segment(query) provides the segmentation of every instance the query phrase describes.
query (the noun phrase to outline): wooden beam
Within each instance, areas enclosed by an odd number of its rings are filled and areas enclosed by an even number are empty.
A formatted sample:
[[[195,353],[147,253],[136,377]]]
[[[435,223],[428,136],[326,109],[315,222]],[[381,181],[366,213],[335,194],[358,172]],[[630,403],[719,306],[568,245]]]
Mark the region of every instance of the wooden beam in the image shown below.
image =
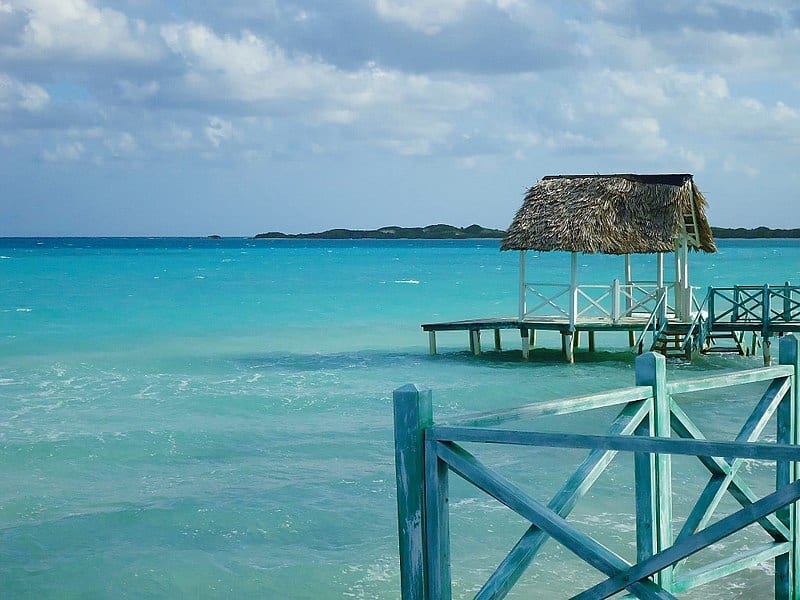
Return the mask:
[[[425,534],[423,529],[425,504],[424,485],[425,469],[424,430],[433,424],[431,394],[430,390],[423,390],[413,385],[406,385],[394,391],[393,396],[398,517],[401,593],[402,600],[418,600],[427,598]]]
[[[436,340],[436,331],[429,331],[429,351],[431,355],[436,355],[437,351]]]
[[[502,350],[501,341],[501,334],[500,329],[494,329],[494,340],[495,350],[500,351]]]

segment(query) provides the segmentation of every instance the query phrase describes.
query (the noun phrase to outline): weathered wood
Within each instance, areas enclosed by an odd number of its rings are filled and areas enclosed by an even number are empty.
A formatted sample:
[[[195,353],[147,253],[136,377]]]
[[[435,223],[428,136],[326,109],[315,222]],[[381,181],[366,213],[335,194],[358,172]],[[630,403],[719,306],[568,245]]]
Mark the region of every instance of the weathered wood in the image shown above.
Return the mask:
[[[518,286],[519,296],[518,303],[519,301],[518,312],[520,321],[524,320],[527,312],[526,305],[526,281],[525,283],[526,275],[526,251],[520,251],[519,276],[519,281]]]
[[[680,541],[705,526],[724,497],[736,475],[743,463],[742,459],[726,460],[729,466],[725,474],[713,469],[711,478],[704,488],[695,504],[677,538]],[[790,380],[785,377],[773,381],[768,388],[734,440],[740,442],[750,442],[759,437],[777,408],[779,403],[790,389]],[[790,439],[780,440],[784,443],[791,443]],[[787,478],[781,485],[789,483]]]
[[[757,500],[757,496],[743,480],[736,474],[732,474],[728,461],[720,457],[704,456],[697,455],[698,460],[709,470],[713,477],[722,478],[730,476],[729,487],[729,492],[736,501],[743,507],[748,505]],[[704,436],[682,409],[673,401],[672,408],[672,417],[673,429],[680,437],[704,440]],[[789,530],[775,515],[769,515],[760,522],[765,531],[777,541],[785,541],[791,538]]]
[[[673,589],[674,593],[682,593],[686,591],[748,568],[754,567],[788,551],[790,547],[789,542],[771,542],[740,552],[733,556],[727,557],[682,574],[673,581]]]
[[[595,352],[595,331],[590,330],[588,333],[588,348],[589,352]]]
[[[655,458],[652,454],[636,452],[634,456],[634,474],[637,562],[641,562],[654,554],[657,549],[657,538],[655,528],[657,517],[655,513],[656,482],[655,475]],[[653,436],[653,428],[652,409],[647,419],[641,422],[634,435],[641,436]]]
[[[436,355],[437,351],[436,342],[436,331],[428,331],[429,339],[429,351],[431,355]]]
[[[800,448],[792,445],[761,443],[744,443],[725,441],[696,440],[672,438],[645,438],[563,433],[558,433],[465,427],[433,426],[426,431],[427,438],[441,441],[493,443],[497,444],[580,449],[597,449],[693,456],[748,458],[770,461],[782,460],[800,461]]]
[[[635,358],[635,379],[637,385],[651,385],[653,390],[653,433],[659,438],[669,438],[671,434],[671,418],[670,397],[667,391],[666,378],[666,361],[664,356],[650,352]],[[673,517],[672,513],[671,458],[668,454],[656,454],[654,461],[654,469],[655,491],[652,511],[656,519],[654,524],[656,547],[658,553],[673,544],[673,533],[672,529]],[[672,567],[667,567],[657,576],[657,581],[666,591],[671,591]]]
[[[426,598],[426,552],[424,526],[425,518],[425,503],[424,486],[425,472],[424,429],[432,425],[432,404],[430,391],[421,389],[413,385],[406,385],[394,391],[393,396],[398,519],[401,590],[402,600],[420,600]]]
[[[573,597],[574,600],[582,600],[607,598],[629,587],[631,583],[648,577],[732,534],[757,521],[767,515],[800,498],[800,480],[773,492],[754,503],[718,521],[709,527],[670,547],[635,565],[626,571],[607,580]]]
[[[791,375],[791,369],[784,366],[773,366],[706,377],[695,378],[690,380],[671,382],[667,383],[667,393],[673,395],[726,387],[771,380],[780,377],[786,377]]]
[[[500,351],[502,350],[500,329],[495,328],[494,331],[494,338],[495,350]]]
[[[507,594],[534,558],[539,550],[548,538],[547,534],[537,526],[532,525],[526,532],[476,595],[474,600],[500,600]],[[568,516],[580,498],[586,494],[615,456],[617,452],[597,450],[591,451],[564,485],[547,505],[562,517]],[[607,435],[629,435],[638,429],[641,423],[648,415],[650,408],[648,402],[632,402],[625,406],[607,431]]]
[[[426,519],[425,524],[427,568],[427,579],[428,599],[433,600],[450,600],[452,594],[451,587],[450,558],[449,503],[448,467],[436,454],[436,442],[427,441],[425,456],[425,475]]]
[[[473,329],[471,332],[471,347],[472,351],[475,356],[479,356],[481,354],[480,329]]]
[[[564,342],[563,343],[566,349],[566,358],[567,362],[571,364],[574,363],[574,352],[575,348],[574,343],[574,337],[573,333],[568,333],[563,335]]]
[[[800,342],[795,335],[791,334],[781,337],[779,344],[779,363],[790,367],[793,371],[792,388],[789,394],[791,409],[791,414],[789,418],[791,425],[791,443],[800,446]],[[796,504],[789,508],[788,522],[791,533],[791,550],[789,554],[790,565],[784,571],[789,571],[788,595],[792,598],[800,598],[800,512]],[[791,463],[788,475],[791,482],[800,479],[800,463]]]
[[[525,328],[520,328],[521,340],[521,347],[523,359],[528,361],[530,353],[529,330]]]
[[[538,527],[581,559],[607,575],[614,575],[629,568],[630,564],[586,534],[578,530],[555,512],[548,508],[502,476],[487,468],[471,454],[459,446],[448,443],[440,443],[437,447],[437,453],[459,476],[474,485]],[[641,598],[675,599],[672,595],[660,589],[650,581],[632,583],[629,588]]]
[[[447,421],[448,426],[494,426],[516,420],[547,416],[567,414],[628,403],[652,398],[652,389],[648,386],[624,388],[600,393],[550,401],[532,403],[516,407],[466,415],[456,420]]]

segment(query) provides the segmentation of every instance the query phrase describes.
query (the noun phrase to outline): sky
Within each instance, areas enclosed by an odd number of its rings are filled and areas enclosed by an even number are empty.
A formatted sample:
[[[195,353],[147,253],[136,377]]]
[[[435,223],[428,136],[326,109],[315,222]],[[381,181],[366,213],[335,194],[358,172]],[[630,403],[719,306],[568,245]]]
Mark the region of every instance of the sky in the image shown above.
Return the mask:
[[[759,3],[743,0],[558,0],[127,0],[0,0],[0,236],[253,235],[264,231],[308,232],[340,227],[418,226],[439,223],[507,228],[527,189],[547,174],[690,172],[707,198],[710,224],[725,227],[800,227],[800,6],[793,0]]]

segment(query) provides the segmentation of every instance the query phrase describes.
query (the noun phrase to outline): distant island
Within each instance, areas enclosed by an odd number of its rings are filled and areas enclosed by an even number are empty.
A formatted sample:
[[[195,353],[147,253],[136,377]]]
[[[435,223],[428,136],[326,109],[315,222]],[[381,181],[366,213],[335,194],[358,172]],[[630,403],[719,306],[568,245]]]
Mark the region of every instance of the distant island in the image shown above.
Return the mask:
[[[280,239],[284,238],[305,239],[470,239],[481,238],[502,239],[507,233],[503,230],[485,228],[479,225],[475,224],[463,228],[444,224],[438,224],[424,227],[406,227],[390,226],[372,230],[333,229],[317,233],[287,234],[279,232],[260,233],[254,237],[258,239]]]
[[[507,233],[503,230],[487,228],[474,224],[463,228],[445,224],[437,224],[424,227],[410,227],[388,226],[373,230],[356,230],[340,228],[314,233],[288,234],[276,231],[256,234],[255,239],[502,239]],[[718,239],[758,239],[781,238],[800,238],[800,229],[774,229],[766,227],[748,228],[734,228],[712,227],[713,236]]]
[[[774,229],[766,227],[759,227],[751,229],[743,228],[730,228],[712,227],[712,231],[715,238],[722,239],[750,239],[773,238],[800,238],[800,229]]]

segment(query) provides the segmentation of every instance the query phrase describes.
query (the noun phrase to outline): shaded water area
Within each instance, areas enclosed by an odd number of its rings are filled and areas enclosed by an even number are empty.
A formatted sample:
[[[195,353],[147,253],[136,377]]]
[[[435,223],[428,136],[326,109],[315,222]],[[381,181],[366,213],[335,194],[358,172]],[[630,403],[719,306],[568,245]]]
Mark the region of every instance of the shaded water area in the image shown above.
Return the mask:
[[[598,353],[578,352],[575,366],[562,364],[557,341],[543,334],[530,362],[521,361],[517,337],[504,338],[506,351],[472,357],[464,334],[440,334],[438,356],[429,356],[420,322],[516,314],[517,255],[499,252],[497,241],[412,242],[161,239],[0,240],[0,537],[0,596],[14,598],[167,598],[182,597],[395,598],[399,596],[391,391],[410,381],[433,389],[435,415],[442,417],[632,385],[634,356],[625,349],[626,335],[597,335]],[[453,478],[452,509],[454,596],[470,598],[527,526],[504,508]],[[781,241],[722,241],[719,254],[692,256],[695,285],[799,281],[800,243]],[[622,457],[570,517],[626,557],[633,553],[631,460]],[[480,449],[480,455],[546,502],[583,455],[577,452]],[[576,586],[598,580],[562,547],[549,542],[512,597],[568,597],[565,571]],[[708,436],[733,437],[760,390],[745,399],[720,391],[686,399],[686,407]],[[696,591],[696,598],[758,598],[772,589],[768,565]],[[669,364],[670,378],[760,366],[759,359],[716,356]],[[621,257],[581,257],[581,272],[587,282],[606,283],[623,272]],[[697,461],[675,460],[677,513],[703,481]],[[542,427],[598,432],[614,415],[607,410],[540,423]],[[569,257],[555,253],[528,257],[540,280],[566,281]],[[760,492],[774,484],[769,465],[750,462],[745,466]],[[633,271],[655,269],[646,258],[636,258]],[[760,543],[759,532],[744,532],[742,544]],[[725,543],[711,553],[725,554]]]

